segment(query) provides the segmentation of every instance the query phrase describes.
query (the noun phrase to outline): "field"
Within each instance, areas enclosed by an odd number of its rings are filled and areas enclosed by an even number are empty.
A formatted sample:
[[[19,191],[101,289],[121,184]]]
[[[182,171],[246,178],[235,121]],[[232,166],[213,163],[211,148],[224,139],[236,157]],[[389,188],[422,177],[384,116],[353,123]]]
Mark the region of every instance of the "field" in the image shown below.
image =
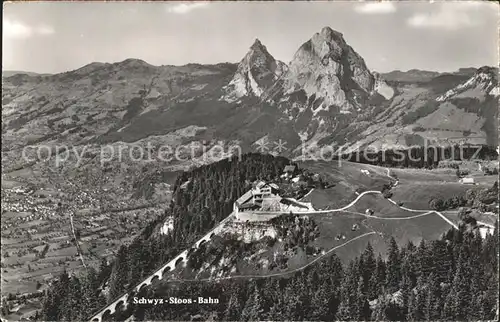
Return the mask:
[[[357,212],[365,214],[367,209],[373,210],[373,216],[388,218],[394,217],[398,218],[405,217],[412,217],[416,213],[404,210],[395,205],[386,199],[380,194],[369,194],[363,196],[358,202],[346,210]]]
[[[397,220],[387,220],[372,218],[367,218],[366,225],[374,230],[380,232],[387,237],[391,236],[395,238],[399,245],[403,245],[410,241],[417,245],[421,239],[428,240],[434,240],[439,238],[444,233],[450,229],[452,229],[452,226],[435,213],[432,213],[427,215],[413,218]]]
[[[395,168],[390,168],[391,174],[397,176],[401,183],[408,182],[458,182],[456,174],[456,170],[452,169],[445,168],[441,169],[441,168],[431,170],[423,169],[415,169],[407,168],[403,169]]]
[[[350,191],[344,188],[344,186],[337,185],[337,186],[330,188],[322,190],[318,189],[314,189],[309,195],[302,199],[302,201],[307,202],[311,202],[315,209],[320,210],[332,209],[341,207],[346,204],[355,199],[356,195],[354,191]]]
[[[320,247],[326,251],[356,237],[372,231],[372,230],[363,224],[365,217],[360,215],[342,212],[324,214],[316,215],[311,216],[318,225],[319,226],[320,234],[317,239],[312,242],[312,245]],[[351,230],[355,224],[359,227],[355,230]],[[338,235],[342,236],[339,240],[335,240]]]
[[[391,172],[396,174],[399,179],[399,184],[392,189],[393,194],[392,199],[397,202],[402,202],[405,207],[416,209],[429,209],[429,201],[435,198],[440,198],[444,200],[457,196],[465,197],[467,190],[474,189],[490,188],[498,178],[496,175],[485,176],[481,174],[471,175],[474,179],[475,185],[460,184],[459,180],[451,169],[421,170],[413,170],[403,171],[399,169],[391,169]]]
[[[335,254],[340,258],[343,263],[347,263],[355,257],[358,256],[365,250],[368,243],[373,247],[375,254],[380,253],[383,258],[387,257],[386,256],[386,252],[388,248],[388,239],[382,235],[376,234],[371,234],[359,239],[355,240],[347,245],[336,250],[335,249]]]
[[[402,202],[405,207],[416,209],[430,209],[429,202],[436,197],[444,200],[457,196],[461,196],[465,197],[466,191],[470,189],[478,189],[478,186],[464,185],[459,183],[449,182],[431,182],[427,183],[423,182],[415,182],[413,183],[402,183],[392,189],[393,193],[392,199],[397,202]]]
[[[329,209],[338,208],[344,206],[356,198],[356,192],[361,192],[371,190],[380,191],[385,184],[389,184],[393,180],[387,176],[385,168],[362,164],[343,161],[340,162],[336,161],[329,162],[323,161],[307,162],[300,164],[300,167],[306,168],[327,178],[328,182],[334,183],[334,186],[323,190],[316,189],[302,200],[306,202],[312,202],[315,209]]]
[[[434,212],[426,215],[400,209],[379,195],[365,195],[354,205],[347,210],[364,213],[366,207],[374,210],[373,216],[377,216],[382,218],[375,218],[344,212],[336,212],[326,215],[320,214],[313,217],[320,227],[321,234],[318,240],[323,247],[334,246],[333,240],[337,233],[346,234],[346,240],[353,239],[356,235],[371,231],[376,231],[377,235],[369,235],[334,251],[344,260],[349,260],[359,255],[370,241],[376,253],[380,252],[384,257],[390,237],[394,237],[399,245],[403,245],[410,241],[417,245],[421,239],[434,240],[453,227]],[[359,230],[353,232],[351,229],[355,222],[359,225]]]
[[[332,181],[332,183],[341,185],[352,190],[353,192],[357,189],[361,189],[361,191],[372,190],[380,190],[384,184],[388,183],[392,180],[387,177],[385,168],[368,165],[359,163],[355,163],[341,160],[343,161],[333,161],[329,162],[325,161],[310,161],[302,163],[299,163],[299,166],[310,170],[315,173],[325,176]],[[368,174],[361,171],[363,170],[368,171]]]

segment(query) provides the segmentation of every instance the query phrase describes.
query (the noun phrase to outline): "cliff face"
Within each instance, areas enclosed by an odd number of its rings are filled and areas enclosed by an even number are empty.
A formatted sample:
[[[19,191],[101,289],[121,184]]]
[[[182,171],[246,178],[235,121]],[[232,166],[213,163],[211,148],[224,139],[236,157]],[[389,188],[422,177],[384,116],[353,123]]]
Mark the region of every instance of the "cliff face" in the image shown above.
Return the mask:
[[[279,89],[273,97],[286,96],[298,91],[303,91],[308,98],[314,95],[314,100],[318,100],[313,111],[314,115],[321,110],[330,110],[333,106],[338,108],[346,114],[362,107],[362,98],[367,96],[374,89],[374,77],[367,68],[363,59],[354,49],[347,44],[342,34],[326,26],[318,33],[314,34],[312,38],[303,44],[295,54],[287,72],[284,75]]]
[[[223,99],[231,102],[245,96],[254,96],[259,97],[272,86],[275,82],[283,73],[287,68],[286,64],[277,60],[269,53],[264,45],[258,39],[257,38],[245,56],[238,65],[237,70],[230,82],[226,87],[226,94]]]

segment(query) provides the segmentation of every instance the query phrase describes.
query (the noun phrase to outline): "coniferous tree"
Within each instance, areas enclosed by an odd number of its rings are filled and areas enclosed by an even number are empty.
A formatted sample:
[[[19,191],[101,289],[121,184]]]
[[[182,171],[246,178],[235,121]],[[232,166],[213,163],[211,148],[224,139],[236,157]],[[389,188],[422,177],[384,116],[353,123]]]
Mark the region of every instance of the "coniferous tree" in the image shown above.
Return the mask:
[[[364,295],[368,297],[374,295],[376,291],[376,286],[377,288],[375,281],[371,279],[376,273],[376,261],[374,253],[373,248],[370,243],[368,243],[363,254],[361,256],[363,264],[361,268],[362,284],[362,290]]]
[[[452,284],[450,292],[447,298],[447,304],[449,317],[455,320],[466,320],[468,316],[468,309],[471,299],[469,278],[471,275],[468,265],[467,254],[463,247],[458,260],[457,269]]]
[[[431,273],[427,280],[426,301],[425,305],[424,314],[426,320],[436,320],[440,318],[440,311],[443,305],[441,296],[441,290],[439,272]]]
[[[395,238],[391,237],[389,244],[388,256],[386,274],[386,288],[387,292],[393,292],[398,291],[399,287],[401,264],[399,250]]]
[[[369,319],[371,315],[370,309],[367,297],[365,292],[363,289],[363,282],[361,277],[359,283],[358,281],[358,286],[357,291],[355,295],[356,299],[356,303],[355,307],[357,311],[355,314],[355,319],[359,321],[363,321]]]
[[[232,321],[237,320],[240,315],[242,311],[242,305],[239,299],[239,296],[236,289],[233,289],[230,296],[230,299],[224,313],[224,320],[228,320]]]
[[[262,305],[262,301],[259,289],[255,286],[252,293],[245,304],[243,309],[241,313],[241,319],[244,321],[254,321],[259,320],[262,315],[264,311]]]
[[[124,291],[128,282],[130,282],[129,277],[129,270],[127,254],[127,249],[122,245],[118,251],[114,265],[110,276],[109,287],[109,292],[108,301],[112,301]]]

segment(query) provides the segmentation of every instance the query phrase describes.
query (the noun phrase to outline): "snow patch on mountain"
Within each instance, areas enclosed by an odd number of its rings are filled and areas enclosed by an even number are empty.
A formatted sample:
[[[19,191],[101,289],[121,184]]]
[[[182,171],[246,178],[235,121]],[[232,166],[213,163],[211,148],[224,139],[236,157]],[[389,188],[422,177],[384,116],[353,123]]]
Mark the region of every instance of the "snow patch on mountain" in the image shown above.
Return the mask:
[[[375,82],[374,87],[374,91],[383,96],[387,100],[391,99],[394,95],[394,89],[387,84],[384,79],[382,79],[378,73],[374,72]]]
[[[499,95],[499,91],[497,78],[495,74],[496,72],[494,68],[487,67],[483,67],[478,70],[476,74],[463,83],[454,88],[449,90],[444,94],[435,99],[440,102],[447,100],[467,91],[477,91],[481,93],[484,93],[495,96]]]
[[[247,85],[246,83],[245,76],[244,76],[240,74],[236,74],[231,81],[224,89],[228,89],[228,94],[221,97],[221,99],[226,101],[230,103],[232,103],[236,101],[240,98],[248,95]]]
[[[250,84],[251,92],[256,96],[260,97],[263,91],[259,86],[253,77],[251,72],[248,72],[248,77]]]

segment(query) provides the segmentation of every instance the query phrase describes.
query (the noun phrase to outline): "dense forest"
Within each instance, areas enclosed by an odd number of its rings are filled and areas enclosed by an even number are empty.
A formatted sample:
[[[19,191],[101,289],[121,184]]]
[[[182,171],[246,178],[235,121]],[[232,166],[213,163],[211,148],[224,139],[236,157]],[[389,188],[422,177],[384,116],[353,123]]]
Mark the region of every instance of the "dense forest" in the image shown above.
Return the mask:
[[[390,167],[417,168],[429,168],[427,169],[437,168],[440,161],[449,161],[454,160],[458,161],[473,160],[497,160],[498,154],[494,147],[484,145],[470,146],[456,145],[447,147],[427,146],[418,146],[403,150],[387,150],[374,152],[365,150],[343,155],[340,158],[348,161]]]
[[[190,320],[196,317],[201,320],[211,319],[220,320],[242,320],[246,321],[263,320],[415,320],[492,320],[496,316],[498,293],[497,257],[498,251],[496,232],[485,239],[462,226],[460,230],[451,230],[438,241],[422,242],[417,246],[410,243],[400,248],[393,239],[389,240],[389,249],[387,259],[375,255],[369,243],[363,253],[344,267],[335,254],[304,271],[287,278],[256,279],[247,281],[231,281],[209,284],[205,283],[187,284],[144,293],[146,298],[189,298],[193,295],[218,298],[221,302],[217,305],[133,305],[122,315],[116,315],[116,320],[133,313],[138,319],[153,320]]]
[[[459,230],[451,230],[439,240],[429,242],[421,241],[419,245],[409,244],[399,248],[394,239],[390,239],[387,259],[375,255],[372,247],[368,244],[364,252],[344,267],[335,254],[303,271],[284,278],[269,278],[240,281],[170,283],[156,289],[150,288],[134,296],[138,298],[178,298],[209,297],[220,300],[218,304],[183,304],[173,305],[129,304],[126,311],[120,311],[108,319],[120,321],[133,314],[138,320],[242,320],[246,321],[261,320],[406,320],[410,321],[429,320],[492,320],[497,316],[498,286],[497,262],[498,246],[498,230],[483,239],[477,231],[473,231],[462,225]],[[79,320],[88,314],[91,285],[98,278],[92,270],[91,278],[68,277],[65,273],[53,289],[53,296],[61,297],[64,303],[57,312],[60,319]]]
[[[149,223],[130,245],[120,247],[115,259],[110,265],[103,261],[98,271],[90,270],[87,275],[77,280],[79,286],[75,288],[65,283],[69,280],[63,277],[47,291],[40,317],[44,320],[83,320],[102,307],[104,303],[113,301],[116,297],[132,288],[147,276],[207,232],[219,222],[231,213],[234,201],[249,188],[256,179],[270,181],[282,174],[285,166],[292,163],[287,158],[251,153],[224,160],[179,174],[173,188],[172,202],[164,215]],[[159,227],[167,217],[174,217],[174,228],[171,234],[159,235]],[[87,302],[77,301],[83,295]],[[101,290],[104,288],[108,290],[106,297]],[[80,293],[80,289],[87,292],[85,296]],[[79,305],[86,302],[84,306]]]
[[[398,246],[393,239],[387,241],[390,248],[387,259],[375,254],[369,244],[363,254],[345,266],[334,255],[311,266],[306,270],[286,277],[249,280],[229,280],[217,283],[200,282],[164,283],[161,288],[146,288],[134,296],[150,298],[191,298],[200,296],[218,298],[219,304],[156,305],[130,304],[125,312],[119,311],[108,319],[123,320],[132,313],[139,319],[150,320],[326,320],[437,320],[493,319],[496,313],[498,278],[497,269],[498,231],[484,239],[467,225],[458,230],[451,230],[439,240]],[[36,320],[87,320],[102,307],[125,292],[129,292],[143,279],[207,232],[232,211],[232,204],[256,179],[272,180],[281,174],[290,161],[284,158],[257,154],[247,154],[239,160],[235,158],[204,166],[179,175],[175,184],[171,205],[164,215],[151,222],[129,246],[121,246],[113,263],[102,262],[98,270],[91,268],[82,276],[70,276],[64,272],[45,294],[42,309],[37,315]],[[174,217],[174,228],[171,234],[161,236],[159,228],[168,216]]]

